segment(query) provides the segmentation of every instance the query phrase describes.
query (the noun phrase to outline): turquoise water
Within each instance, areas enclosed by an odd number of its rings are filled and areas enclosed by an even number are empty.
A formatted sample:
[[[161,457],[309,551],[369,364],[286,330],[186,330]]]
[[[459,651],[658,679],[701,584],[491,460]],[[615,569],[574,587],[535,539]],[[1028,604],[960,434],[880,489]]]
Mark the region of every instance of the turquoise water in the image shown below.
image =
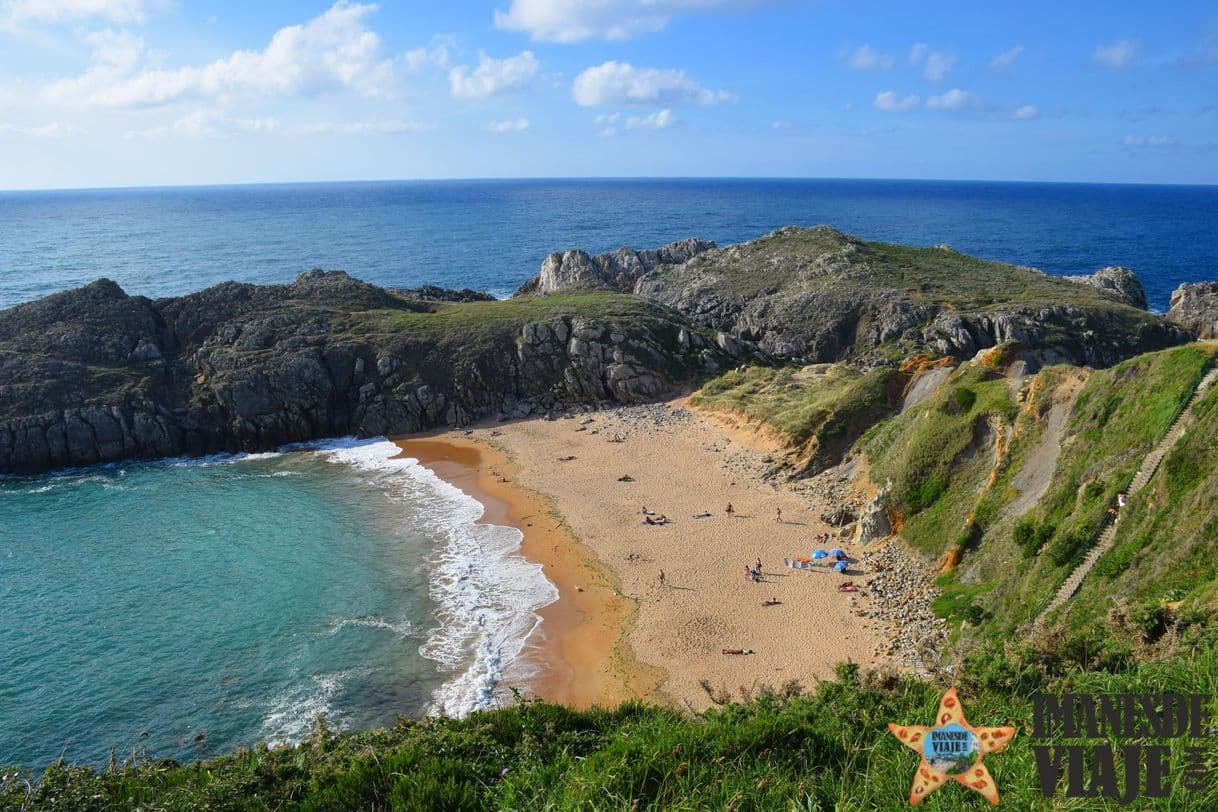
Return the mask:
[[[536,567],[512,555],[521,538],[515,529],[474,525],[482,507],[408,460],[388,460],[397,450],[388,442],[336,442],[314,451],[109,466],[32,479],[0,481],[0,737],[0,762],[43,766],[64,753],[71,761],[104,764],[113,745],[121,761],[135,747],[151,755],[190,759],[258,742],[295,740],[312,730],[317,713],[342,728],[366,727],[433,710],[459,713],[488,705],[507,683],[528,676],[522,643],[537,621],[532,610],[555,595]]]

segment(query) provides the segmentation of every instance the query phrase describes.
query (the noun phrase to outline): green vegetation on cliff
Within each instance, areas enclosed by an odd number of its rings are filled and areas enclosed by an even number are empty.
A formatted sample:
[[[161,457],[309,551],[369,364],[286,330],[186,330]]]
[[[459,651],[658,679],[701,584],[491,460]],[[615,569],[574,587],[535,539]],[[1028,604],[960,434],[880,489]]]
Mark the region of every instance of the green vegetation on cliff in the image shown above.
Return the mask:
[[[865,673],[848,664],[806,696],[794,686],[694,716],[654,706],[627,704],[615,710],[578,711],[547,704],[526,704],[471,715],[467,720],[403,721],[393,728],[333,736],[322,729],[299,747],[245,750],[188,766],[157,760],[101,772],[56,764],[37,778],[9,769],[0,785],[0,810],[55,809],[236,810],[497,810],[501,809],[680,810],[721,809],[871,810],[904,808],[919,760],[887,731],[887,723],[927,724],[937,710],[941,689],[922,681]],[[1034,742],[1030,735],[1032,693],[1218,693],[1218,665],[1211,653],[1186,663],[1151,664],[1110,674],[1054,671],[1030,656],[989,649],[969,658],[955,680],[972,724],[1017,726],[1017,733],[1008,750],[985,759],[1008,809],[1062,809],[1064,783],[1047,799],[1041,791],[1032,744],[1062,744],[1058,738]],[[1166,798],[1144,799],[1138,809],[1207,810],[1218,807],[1218,782],[1190,791],[1181,779],[1186,747],[1198,745],[1194,739],[1168,741],[1171,788]],[[950,783],[925,801],[928,811],[984,807],[983,801],[964,788]],[[1070,810],[1121,809],[1116,802],[1092,798],[1068,801]],[[1207,741],[1207,757],[1218,755]]]
[[[836,463],[862,430],[893,411],[899,402],[900,390],[906,378],[893,367],[879,367],[865,372],[844,364],[825,364],[799,368],[750,367],[729,372],[707,383],[690,399],[694,406],[740,416],[750,423],[763,424],[773,430],[806,461],[801,464],[804,471],[815,471]]]

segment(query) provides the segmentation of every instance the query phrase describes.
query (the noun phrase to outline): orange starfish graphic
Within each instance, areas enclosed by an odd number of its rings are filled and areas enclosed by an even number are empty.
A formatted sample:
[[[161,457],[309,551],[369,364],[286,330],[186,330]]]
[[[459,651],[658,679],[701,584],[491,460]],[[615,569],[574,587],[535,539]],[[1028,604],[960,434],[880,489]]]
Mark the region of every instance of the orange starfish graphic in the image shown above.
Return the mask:
[[[992,804],[1000,802],[996,785],[982,761],[985,755],[1003,750],[1014,736],[1015,727],[972,727],[966,720],[955,688],[951,688],[943,695],[934,727],[913,725],[903,726],[889,723],[888,728],[902,743],[922,756],[909,798],[911,805],[916,805],[950,779],[978,792]]]

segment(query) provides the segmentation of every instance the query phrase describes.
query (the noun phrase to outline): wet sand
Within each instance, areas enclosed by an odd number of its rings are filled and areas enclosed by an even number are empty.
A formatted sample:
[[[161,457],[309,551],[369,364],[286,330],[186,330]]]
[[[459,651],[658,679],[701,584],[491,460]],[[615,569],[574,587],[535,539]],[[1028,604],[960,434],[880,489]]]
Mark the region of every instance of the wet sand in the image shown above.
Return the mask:
[[[689,411],[679,402],[552,420],[531,420],[401,442],[403,449],[488,506],[485,521],[515,524],[525,532],[524,555],[542,564],[562,597],[545,611],[537,657],[551,665],[534,687],[539,696],[576,705],[607,704],[658,691],[675,705],[700,710],[712,704],[704,685],[736,695],[796,680],[807,686],[832,674],[835,663],[847,660],[875,666],[880,633],[850,611],[850,595],[836,592],[838,583],[863,575],[857,570],[842,576],[821,567],[811,573],[784,568],[783,557],[809,554],[817,534],[832,530],[817,518],[829,506],[761,480],[762,451]],[[642,507],[673,520],[664,526],[645,525]],[[764,575],[759,584],[744,575],[760,557]],[[834,540],[829,546],[841,546],[854,558],[861,552],[849,542]],[[724,649],[753,651],[745,655],[723,654]],[[735,513],[723,512],[730,501]]]
[[[532,660],[538,676],[527,686],[514,686],[527,694],[576,707],[617,704],[626,699],[647,697],[654,693],[661,673],[637,663],[626,639],[634,610],[633,604],[619,595],[613,575],[588,548],[579,543],[543,496],[517,484],[512,478],[513,466],[500,448],[452,433],[434,437],[396,441],[403,452],[480,502],[486,508],[480,522],[518,527],[524,533],[520,553],[543,566],[547,578],[558,588],[559,599],[538,611],[543,621],[524,654]]]

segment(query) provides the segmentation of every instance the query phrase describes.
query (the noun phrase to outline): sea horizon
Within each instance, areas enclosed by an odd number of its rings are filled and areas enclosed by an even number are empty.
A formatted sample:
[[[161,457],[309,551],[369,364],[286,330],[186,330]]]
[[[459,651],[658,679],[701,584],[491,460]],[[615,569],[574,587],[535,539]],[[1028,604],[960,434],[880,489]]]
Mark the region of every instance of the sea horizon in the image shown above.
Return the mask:
[[[1218,189],[1217,183],[1193,183],[1173,181],[1148,182],[1144,181],[1095,180],[863,176],[803,175],[682,175],[590,175],[452,176],[385,178],[353,178],[162,183],[81,186],[13,187],[0,188],[0,195],[12,194],[70,192],[103,192],[241,188],[340,185],[362,185],[444,183],[617,182],[680,181],[855,182],[927,183],[1118,187],[1178,188]]]

